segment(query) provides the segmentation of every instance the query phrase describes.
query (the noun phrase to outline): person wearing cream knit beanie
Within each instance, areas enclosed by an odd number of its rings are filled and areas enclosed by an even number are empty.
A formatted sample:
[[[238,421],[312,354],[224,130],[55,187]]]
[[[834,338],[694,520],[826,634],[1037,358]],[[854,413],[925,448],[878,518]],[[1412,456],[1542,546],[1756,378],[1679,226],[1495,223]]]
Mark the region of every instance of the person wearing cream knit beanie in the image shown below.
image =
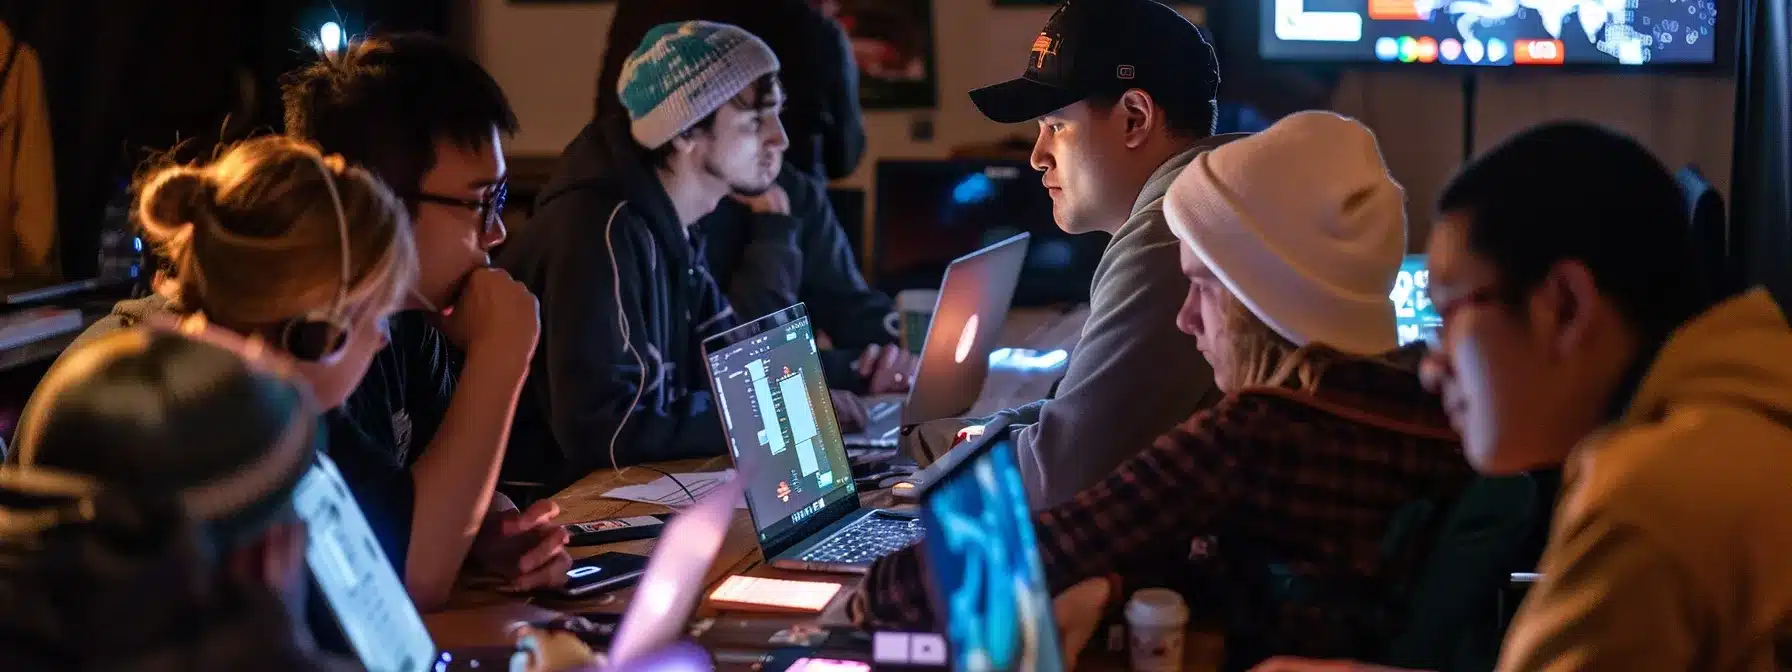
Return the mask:
[[[1036,538],[1054,594],[1090,578],[1116,573],[1125,586],[1152,581],[1168,550],[1191,564],[1187,576],[1226,576],[1194,596],[1226,622],[1224,669],[1244,669],[1277,654],[1371,658],[1388,648],[1407,623],[1405,594],[1429,552],[1430,534],[1393,534],[1395,519],[1419,506],[1440,506],[1455,500],[1474,476],[1438,399],[1423,388],[1418,375],[1419,348],[1396,349],[1389,290],[1404,250],[1402,191],[1388,176],[1372,133],[1355,121],[1324,112],[1292,115],[1264,132],[1228,143],[1193,158],[1164,197],[1167,224],[1180,240],[1187,294],[1176,322],[1208,357],[1227,352],[1212,368],[1224,397],[1210,408],[1196,412],[1065,502],[1036,514]],[[862,625],[891,629],[938,627],[939,615],[930,612],[921,559],[912,551],[888,556],[872,567],[851,609]],[[1132,398],[1161,393],[1147,386],[1136,386]]]
[[[1297,347],[1319,342],[1350,355],[1376,355],[1396,348],[1395,315],[1388,295],[1406,250],[1405,204],[1402,188],[1390,177],[1372,132],[1358,121],[1328,112],[1310,111],[1290,115],[1265,131],[1198,156],[1170,189],[1165,216],[1173,232],[1214,276],[1256,317]]]

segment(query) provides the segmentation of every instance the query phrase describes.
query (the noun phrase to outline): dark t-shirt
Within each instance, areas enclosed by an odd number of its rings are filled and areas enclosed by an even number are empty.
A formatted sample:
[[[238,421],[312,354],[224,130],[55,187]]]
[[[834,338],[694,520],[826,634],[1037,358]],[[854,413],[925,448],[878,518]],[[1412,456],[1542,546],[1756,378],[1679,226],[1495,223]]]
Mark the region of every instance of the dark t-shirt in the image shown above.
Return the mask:
[[[413,311],[395,314],[389,322],[391,344],[375,356],[361,384],[342,406],[326,414],[330,451],[399,575],[404,575],[414,509],[414,488],[409,470],[432,440],[444,419],[453,393],[458,366],[457,357],[441,332],[428,323],[427,313]]]

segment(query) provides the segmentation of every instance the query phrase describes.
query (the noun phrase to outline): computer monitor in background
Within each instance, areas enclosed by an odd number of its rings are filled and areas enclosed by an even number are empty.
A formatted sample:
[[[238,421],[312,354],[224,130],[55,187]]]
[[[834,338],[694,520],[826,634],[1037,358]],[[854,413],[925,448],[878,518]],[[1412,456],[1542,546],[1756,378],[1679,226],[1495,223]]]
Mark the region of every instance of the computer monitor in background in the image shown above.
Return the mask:
[[[1395,310],[1398,344],[1402,346],[1421,339],[1427,331],[1441,327],[1442,319],[1432,303],[1428,293],[1429,272],[1426,266],[1426,254],[1412,254],[1405,257],[1390,294]]]
[[[1620,68],[1710,66],[1725,59],[1731,17],[1720,0],[1630,0],[1618,3],[1553,1],[1447,2],[1436,0],[1371,0],[1352,3],[1309,0],[1274,0],[1259,3],[1261,14],[1259,54],[1265,61],[1413,64],[1510,67],[1609,66]]]
[[[946,267],[957,258],[1024,232],[1033,236],[1014,299],[1016,307],[1087,302],[1092,276],[1110,236],[1098,232],[1072,236],[1059,229],[1052,216],[1052,202],[1036,171],[1023,161],[960,160],[885,160],[876,164],[874,249],[868,270],[876,287],[892,295],[906,289],[939,289]]]

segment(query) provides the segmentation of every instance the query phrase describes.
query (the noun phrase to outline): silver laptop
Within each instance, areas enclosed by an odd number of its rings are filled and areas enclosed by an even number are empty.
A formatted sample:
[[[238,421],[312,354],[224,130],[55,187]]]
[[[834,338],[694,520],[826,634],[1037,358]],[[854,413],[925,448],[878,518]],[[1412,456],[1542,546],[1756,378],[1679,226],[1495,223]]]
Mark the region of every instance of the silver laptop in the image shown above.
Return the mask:
[[[921,528],[914,515],[862,507],[822,371],[812,325],[803,304],[797,304],[706,340],[703,348],[733,461],[746,484],[747,503],[765,558],[777,568],[862,574],[877,557],[909,545],[920,536]]]
[[[860,433],[843,436],[844,443],[855,448],[896,448],[902,428],[929,421],[959,416],[969,411],[979,397],[988,371],[989,358],[1007,316],[1030,244],[1030,234],[1022,233],[957,259],[948,265],[921,354],[918,370],[909,394],[877,397],[868,400],[866,428]]]

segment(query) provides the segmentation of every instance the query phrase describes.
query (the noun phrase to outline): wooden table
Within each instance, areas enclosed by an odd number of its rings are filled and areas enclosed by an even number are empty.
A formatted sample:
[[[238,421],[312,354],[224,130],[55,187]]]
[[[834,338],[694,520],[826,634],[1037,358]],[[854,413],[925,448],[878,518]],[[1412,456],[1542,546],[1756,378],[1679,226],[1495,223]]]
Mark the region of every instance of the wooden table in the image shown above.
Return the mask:
[[[425,621],[439,648],[509,645],[507,630],[512,623],[549,617],[557,613],[621,613],[633,591],[628,588],[587,600],[563,601],[527,600],[469,586],[458,588],[447,610],[425,616]],[[849,575],[786,572],[763,564],[752,522],[745,508],[739,510],[706,581],[705,594],[727,576],[738,574],[842,583],[848,587],[820,617],[790,617],[790,624],[808,622],[826,626],[845,625],[844,602],[860,578]],[[658,472],[640,467],[595,472],[553,497],[561,506],[563,523],[669,512],[664,506],[602,498],[602,494],[620,486],[648,483],[662,476]],[[1087,313],[1085,309],[1066,314],[1055,311],[1015,310],[1004,325],[1002,344],[1039,350],[1073,347]],[[972,415],[984,414],[1044,397],[1061,370],[1049,372],[991,371]],[[726,456],[654,464],[658,469],[674,473],[717,471],[732,466]],[[575,558],[615,551],[647,555],[653,551],[654,539],[572,549]],[[1124,669],[1124,662],[1094,653],[1085,655],[1083,669]],[[886,490],[863,493],[862,500],[867,506],[890,507],[895,503]],[[1212,658],[1211,648],[1191,641],[1192,659],[1203,662]],[[704,604],[698,610],[697,617],[729,617]],[[752,614],[753,619],[768,620],[765,614]]]

